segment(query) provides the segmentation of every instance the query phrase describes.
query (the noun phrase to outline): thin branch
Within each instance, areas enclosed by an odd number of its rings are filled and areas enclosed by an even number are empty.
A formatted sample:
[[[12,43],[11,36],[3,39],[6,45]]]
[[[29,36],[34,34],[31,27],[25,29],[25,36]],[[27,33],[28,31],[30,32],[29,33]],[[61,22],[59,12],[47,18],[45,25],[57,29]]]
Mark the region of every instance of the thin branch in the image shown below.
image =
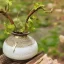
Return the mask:
[[[0,13],[5,16],[5,17],[9,19],[10,23],[14,25],[15,27],[14,31],[15,30],[17,29],[17,28],[12,19],[8,13],[3,11],[4,10],[0,10]]]
[[[27,24],[28,22],[28,20],[31,15],[43,7],[38,7],[35,11],[35,9],[31,11],[30,12],[27,17],[26,22]]]
[[[47,13],[52,13],[53,9],[49,10],[51,11],[46,11],[46,9],[42,6],[38,7],[38,8],[31,11],[29,13],[26,20],[25,27],[25,31],[23,32],[28,32],[28,25],[27,27],[28,21],[31,16],[32,15],[40,9],[42,9]]]
[[[11,24],[15,24],[14,23],[12,19],[9,15],[10,14],[8,14],[2,10],[1,9],[0,13],[10,20]]]

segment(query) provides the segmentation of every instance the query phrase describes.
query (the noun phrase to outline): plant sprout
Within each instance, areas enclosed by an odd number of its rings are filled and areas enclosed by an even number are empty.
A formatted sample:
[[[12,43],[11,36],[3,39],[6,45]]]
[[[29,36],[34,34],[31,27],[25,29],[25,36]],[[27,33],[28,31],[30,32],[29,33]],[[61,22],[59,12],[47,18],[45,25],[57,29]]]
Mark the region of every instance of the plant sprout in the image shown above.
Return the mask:
[[[29,27],[28,27],[28,23],[30,22],[28,21],[30,17],[36,12],[37,12],[39,9],[43,9],[45,13],[51,13],[53,11],[53,9],[50,10],[50,11],[46,11],[45,6],[43,5],[36,6],[36,8],[29,12],[28,16],[27,15],[26,22],[25,22],[25,29],[23,30],[23,32],[16,31],[18,30],[17,26],[15,25],[14,21],[12,19],[10,16],[7,12],[9,7],[7,7],[7,8],[5,7],[4,11],[3,9],[0,10],[0,13],[5,16],[5,17],[9,19],[10,23],[15,26],[15,28],[14,31],[12,33],[4,42],[4,44],[3,44],[3,52],[8,57],[13,59],[17,59],[17,60],[25,60],[26,59],[32,58],[34,56],[38,53],[38,45],[37,45],[37,42],[31,36],[28,35],[29,34],[29,30],[28,30]],[[21,56],[19,57],[19,55]],[[11,50],[9,51],[9,50]],[[38,4],[37,4],[38,5]],[[27,56],[26,56],[27,55]]]
[[[7,7],[6,5],[4,10],[2,9],[1,8],[0,13],[10,20],[10,23],[15,26],[14,33],[15,34],[19,33],[19,35],[27,35],[28,33],[28,24],[29,22],[28,21],[31,16],[40,9],[43,9],[45,13],[52,13],[53,9],[53,7],[50,11],[46,11],[46,9],[44,5],[40,5],[36,7],[31,11],[29,13],[26,19],[25,26],[25,30],[24,28],[23,32],[17,32],[17,28],[14,22],[10,16],[7,12],[9,8],[9,4]]]

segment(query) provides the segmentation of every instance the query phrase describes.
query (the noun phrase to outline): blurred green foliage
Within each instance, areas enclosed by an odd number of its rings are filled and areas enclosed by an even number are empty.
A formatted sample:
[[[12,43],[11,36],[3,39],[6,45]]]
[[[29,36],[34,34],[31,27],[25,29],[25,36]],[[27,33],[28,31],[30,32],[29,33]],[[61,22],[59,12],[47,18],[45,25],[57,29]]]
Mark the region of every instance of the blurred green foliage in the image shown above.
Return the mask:
[[[42,37],[39,43],[38,42],[39,50],[40,51],[44,51],[46,53],[50,53],[54,55],[59,54],[58,50],[57,50],[59,42],[59,37],[60,29],[57,27],[56,27],[52,29],[48,32],[51,33],[43,38]]]
[[[26,0],[0,0],[0,9],[4,9],[7,4],[9,4],[9,8],[8,12],[12,18],[17,28],[17,31],[23,32],[24,28],[25,30],[24,24],[25,26],[25,21],[29,12],[33,9],[36,9],[37,7],[42,5],[43,3],[43,6],[48,4],[48,3],[53,1],[49,0],[45,0],[42,2],[38,2],[38,4],[36,0],[30,0],[32,1]],[[46,13],[42,10],[40,10],[38,11],[29,18],[29,22],[28,25],[29,29],[27,29],[31,32],[32,32],[36,31],[36,29],[42,27],[40,28],[49,27],[51,26],[53,22],[51,21],[54,19],[51,15],[51,13]],[[39,51],[43,51],[47,53],[50,51],[50,53],[57,54],[58,52],[56,49],[59,43],[59,37],[58,39],[59,33],[58,34],[59,30],[59,29],[55,27],[54,29],[53,27],[52,31],[51,29],[49,33],[50,33],[50,34],[41,39],[39,43],[38,42],[39,50]],[[4,25],[5,29],[4,27],[4,30],[0,30],[0,48],[1,48],[4,41],[15,28],[14,26],[10,24],[9,20],[8,20],[4,18],[5,19],[1,18],[0,19],[0,23]]]
[[[1,49],[4,41],[8,36],[4,31],[5,30],[1,30],[0,33],[0,47]]]

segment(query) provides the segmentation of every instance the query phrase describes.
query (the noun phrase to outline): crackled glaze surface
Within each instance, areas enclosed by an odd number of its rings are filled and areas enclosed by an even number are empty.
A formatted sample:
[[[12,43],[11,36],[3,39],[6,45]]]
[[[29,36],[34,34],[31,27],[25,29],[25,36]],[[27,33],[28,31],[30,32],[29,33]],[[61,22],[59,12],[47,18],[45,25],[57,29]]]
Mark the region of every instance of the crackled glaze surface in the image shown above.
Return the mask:
[[[36,55],[38,51],[38,47],[36,41],[31,37],[30,37],[32,44],[28,46],[28,44],[25,44],[27,45],[22,47],[16,46],[15,51],[14,50],[14,46],[11,46],[5,41],[3,45],[3,53],[8,57],[12,59],[21,60],[25,60],[31,58]]]
[[[17,47],[25,47],[33,44],[34,43],[34,39],[32,37],[28,36],[23,36],[25,37],[21,36],[16,36],[12,35],[8,37],[5,41],[9,46],[14,46],[15,44],[16,43],[17,43]]]

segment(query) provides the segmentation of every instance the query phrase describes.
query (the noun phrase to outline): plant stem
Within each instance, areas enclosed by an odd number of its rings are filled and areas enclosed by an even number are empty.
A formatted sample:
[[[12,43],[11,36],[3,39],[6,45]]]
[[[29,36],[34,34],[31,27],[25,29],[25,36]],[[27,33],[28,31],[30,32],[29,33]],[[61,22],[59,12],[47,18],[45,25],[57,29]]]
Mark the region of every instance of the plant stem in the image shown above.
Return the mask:
[[[24,32],[27,33],[28,33],[28,25],[27,27],[28,21],[31,16],[32,15],[40,9],[43,9],[46,13],[54,11],[53,10],[52,8],[50,11],[46,11],[46,9],[42,6],[38,7],[38,8],[31,11],[29,13],[27,17],[25,25],[25,29]]]
[[[4,10],[0,10],[0,13],[5,16],[5,17],[9,19],[10,23],[14,25],[16,29],[16,26],[13,21],[9,14],[8,13],[3,11]]]

